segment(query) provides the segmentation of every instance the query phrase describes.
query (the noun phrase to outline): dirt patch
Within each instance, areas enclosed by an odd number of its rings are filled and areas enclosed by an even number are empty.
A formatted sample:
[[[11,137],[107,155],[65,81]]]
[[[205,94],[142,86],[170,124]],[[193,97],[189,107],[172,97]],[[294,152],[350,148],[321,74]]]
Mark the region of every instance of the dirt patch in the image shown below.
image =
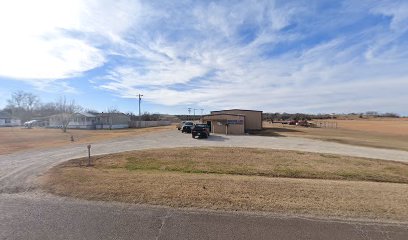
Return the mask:
[[[403,150],[408,151],[408,123],[408,119],[402,119],[400,120],[329,120],[323,122],[336,122],[338,127],[339,128],[306,128],[298,126],[284,125],[277,123],[272,124],[270,123],[264,122],[262,131],[254,132],[253,135],[285,137],[300,137],[341,143],[353,145],[381,148]]]
[[[19,128],[0,128],[0,155],[31,149],[36,149],[47,148],[66,145],[74,143],[91,143],[103,140],[128,137],[153,132],[167,131],[167,130],[176,128],[173,126],[164,126],[162,127],[157,127],[137,129],[106,130],[74,130],[70,129],[65,133],[58,129],[53,129],[35,128],[31,129]],[[71,136],[73,136],[74,142],[71,141]]]
[[[195,149],[179,148],[156,150],[138,151],[102,156],[94,160],[94,167],[79,166],[80,160],[73,160],[55,167],[41,178],[42,186],[47,190],[55,194],[93,200],[120,201],[132,203],[145,203],[181,207],[191,207],[232,210],[266,211],[286,213],[353,218],[366,218],[384,220],[408,221],[408,184],[370,182],[381,181],[408,182],[408,165],[399,163],[322,154],[254,149],[222,148],[211,148]],[[330,180],[304,179],[304,177],[337,179],[345,180]],[[278,178],[274,176],[293,177],[291,178]],[[367,181],[353,181],[359,179]]]

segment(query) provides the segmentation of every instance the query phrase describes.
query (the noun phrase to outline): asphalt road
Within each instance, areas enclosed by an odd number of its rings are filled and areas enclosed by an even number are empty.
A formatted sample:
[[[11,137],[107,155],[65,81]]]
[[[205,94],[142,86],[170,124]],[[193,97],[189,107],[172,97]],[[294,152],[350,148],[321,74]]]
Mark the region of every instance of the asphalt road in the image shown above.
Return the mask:
[[[408,227],[401,225],[373,224],[358,222],[348,222],[279,216],[232,213],[222,213],[188,210],[184,210],[113,203],[93,202],[61,198],[39,194],[0,194],[0,239],[37,239],[41,240],[72,239],[84,239],[89,240],[96,239],[195,239],[199,240],[204,239],[278,239],[282,240],[299,239],[320,239],[324,240],[347,239],[397,239],[406,240],[408,235]]]
[[[58,197],[43,193],[37,189],[35,178],[55,164],[73,158],[86,156],[86,146],[73,144],[62,148],[43,150],[35,150],[0,156],[0,239],[284,239],[408,239],[408,224],[388,224],[291,217],[286,216],[258,215],[254,213],[225,213],[191,210],[185,210],[125,204],[95,202]],[[358,156],[371,157],[408,162],[408,152],[392,150],[375,149],[297,138],[283,138],[248,136],[212,136],[207,140],[196,140],[175,131],[138,136],[134,138],[119,139],[92,144],[92,153],[103,154],[138,149],[186,146],[238,146],[304,150],[316,152],[335,153]]]

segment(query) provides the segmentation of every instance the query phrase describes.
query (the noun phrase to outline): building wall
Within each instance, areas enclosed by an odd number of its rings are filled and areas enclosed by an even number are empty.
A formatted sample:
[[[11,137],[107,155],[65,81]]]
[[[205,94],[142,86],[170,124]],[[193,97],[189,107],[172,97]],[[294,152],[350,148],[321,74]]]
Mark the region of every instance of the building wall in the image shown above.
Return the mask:
[[[68,124],[67,128],[72,129],[86,129],[90,130],[95,129],[95,124],[93,122],[89,121],[77,122],[72,122],[72,121]]]
[[[109,124],[116,125],[125,125],[129,126],[130,118],[130,117],[124,114],[121,114],[113,113],[111,114],[107,114],[99,115],[97,118],[97,124],[102,125],[111,125]]]
[[[108,115],[106,114],[98,116],[85,116],[81,114],[75,114],[72,118],[67,127],[71,129],[116,129],[129,128],[129,124],[130,118],[124,114],[112,114]],[[50,116],[49,123],[49,127],[62,128],[61,122],[58,117],[58,115]]]
[[[228,124],[228,129],[226,126],[226,122],[220,122],[222,121],[213,120],[211,126],[212,133],[221,134],[225,134],[238,135],[243,134],[245,133],[244,124]],[[218,123],[219,122],[222,124],[220,126]]]
[[[245,132],[244,126],[245,118],[244,116],[230,115],[214,115],[210,116],[211,115],[203,117],[202,121],[207,124],[207,121],[211,121],[211,131],[212,133],[221,134],[231,134],[233,135],[244,134]],[[228,130],[226,126],[226,125],[228,122]]]
[[[102,124],[96,124],[95,128],[98,129],[122,129],[129,128],[129,124],[111,124],[113,125],[105,124],[106,125]]]
[[[0,127],[3,126],[3,127],[7,127],[20,126],[21,124],[21,120],[17,119],[3,118],[1,118],[0,121]]]
[[[262,128],[262,112],[260,111],[255,111],[235,110],[224,110],[222,111],[214,111],[210,113],[213,114],[220,114],[224,113],[229,114],[233,114],[244,115],[245,117],[245,130],[261,130]]]
[[[48,127],[53,128],[62,128],[62,125],[59,120],[57,115],[53,115],[55,116],[50,116],[49,118],[49,122]]]
[[[145,128],[149,127],[166,126],[171,125],[172,122],[170,121],[131,121],[129,127],[134,128]]]
[[[67,127],[67,128],[72,129],[95,129],[95,125],[96,119],[95,117],[86,117],[79,114],[78,114],[74,116],[73,116],[72,120],[69,123]]]
[[[58,114],[49,117],[49,122],[48,127],[53,128],[61,128],[63,127],[62,120],[65,119],[70,119],[69,124],[68,122],[67,128],[74,129],[94,129],[94,127],[95,117],[86,117],[82,115],[78,114],[73,115],[69,114]]]

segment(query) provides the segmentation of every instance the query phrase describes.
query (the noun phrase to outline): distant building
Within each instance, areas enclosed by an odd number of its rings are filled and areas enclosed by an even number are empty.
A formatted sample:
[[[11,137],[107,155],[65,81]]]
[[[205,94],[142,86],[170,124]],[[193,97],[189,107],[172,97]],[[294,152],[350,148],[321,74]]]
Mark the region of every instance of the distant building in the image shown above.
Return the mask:
[[[49,121],[49,127],[52,128],[63,128],[63,124],[61,119],[70,119],[67,128],[78,129],[95,129],[95,125],[96,119],[95,115],[88,113],[75,113],[71,116],[66,116],[70,114],[66,114],[62,113],[63,114],[59,114],[50,116]]]
[[[203,123],[206,123],[211,126],[211,133],[232,134],[244,134],[249,131],[254,130],[262,130],[262,111],[251,110],[233,109],[229,109],[231,110],[212,111],[210,115],[204,115],[201,119]]]
[[[21,120],[13,117],[7,112],[3,111],[1,112],[0,113],[0,127],[7,127],[20,126],[21,124]]]
[[[67,128],[72,129],[87,129],[91,130],[96,129],[118,129],[129,128],[130,117],[128,115],[121,113],[91,113],[82,112],[73,114],[70,118],[70,121]],[[57,114],[59,115],[54,115],[50,117],[49,122],[49,127],[54,128],[62,128],[61,118],[62,114]]]
[[[118,129],[129,128],[130,116],[127,115],[123,113],[101,113],[96,115],[96,122],[95,129]]]

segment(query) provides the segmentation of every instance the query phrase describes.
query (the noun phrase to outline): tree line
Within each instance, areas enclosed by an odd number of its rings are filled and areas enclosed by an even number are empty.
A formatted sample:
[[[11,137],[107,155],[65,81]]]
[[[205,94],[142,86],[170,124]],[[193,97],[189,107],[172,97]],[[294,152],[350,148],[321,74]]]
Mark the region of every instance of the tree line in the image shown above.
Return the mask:
[[[39,120],[45,119],[56,114],[64,130],[71,120],[73,114],[77,112],[85,112],[97,114],[98,112],[90,109],[86,109],[79,105],[73,100],[69,100],[65,97],[61,97],[55,101],[51,102],[43,103],[39,97],[33,93],[21,91],[12,93],[10,99],[7,100],[7,105],[2,111],[7,112],[14,117],[19,119],[24,122],[34,119]],[[389,117],[396,118],[401,117],[397,114],[393,113],[381,113],[374,111],[370,111],[363,113],[335,114],[314,114],[292,113],[263,113],[263,119],[273,121],[307,120],[316,119],[333,119],[341,117],[361,118],[378,117]],[[126,113],[132,121],[159,121],[162,116],[158,113],[152,113],[146,112],[139,116],[130,112]],[[181,120],[198,120],[202,117],[199,115],[175,115]],[[117,107],[109,107],[106,112],[111,114],[120,113]]]
[[[23,122],[26,122],[34,119],[37,120],[44,120],[50,116],[55,115],[57,119],[62,126],[64,132],[67,126],[71,120],[72,115],[76,112],[84,110],[81,106],[76,104],[74,100],[67,100],[66,97],[61,97],[54,102],[42,103],[38,96],[28,92],[20,91],[12,93],[10,99],[7,100],[7,106],[1,110],[8,113],[12,116],[19,119]]]
[[[183,121],[196,121],[200,120],[202,116],[200,115],[174,115],[178,118]]]
[[[300,121],[298,120],[326,119],[350,118],[352,118],[350,119],[359,118],[369,118],[382,117],[397,118],[401,117],[398,114],[394,113],[381,113],[374,111],[369,111],[365,113],[359,113],[337,114],[314,114],[292,113],[263,113],[263,119],[269,121],[289,121],[293,120]]]
[[[7,100],[7,105],[3,109],[4,112],[8,112],[10,114],[14,117],[19,119],[23,122],[34,119],[41,119],[53,115],[65,113],[71,113],[84,110],[81,106],[76,104],[74,100],[67,100],[66,97],[60,97],[57,101],[51,102],[43,103],[38,96],[28,92],[20,91],[12,93],[10,99]]]
[[[15,118],[20,119],[23,123],[32,120],[48,120],[49,116],[54,116],[54,119],[59,122],[64,132],[65,132],[68,125],[72,118],[74,113],[83,112],[94,114],[98,114],[99,112],[95,110],[85,108],[75,103],[75,100],[69,100],[65,97],[61,97],[55,101],[43,103],[39,97],[33,93],[22,91],[18,91],[13,93],[12,92],[10,99],[7,100],[7,105],[1,110],[8,113]],[[130,112],[125,114],[129,116],[131,120],[135,121],[139,120],[144,121],[156,121],[160,120],[160,114],[146,112],[140,117]],[[105,112],[109,117],[111,122],[117,113],[121,113],[117,107],[109,107]]]

